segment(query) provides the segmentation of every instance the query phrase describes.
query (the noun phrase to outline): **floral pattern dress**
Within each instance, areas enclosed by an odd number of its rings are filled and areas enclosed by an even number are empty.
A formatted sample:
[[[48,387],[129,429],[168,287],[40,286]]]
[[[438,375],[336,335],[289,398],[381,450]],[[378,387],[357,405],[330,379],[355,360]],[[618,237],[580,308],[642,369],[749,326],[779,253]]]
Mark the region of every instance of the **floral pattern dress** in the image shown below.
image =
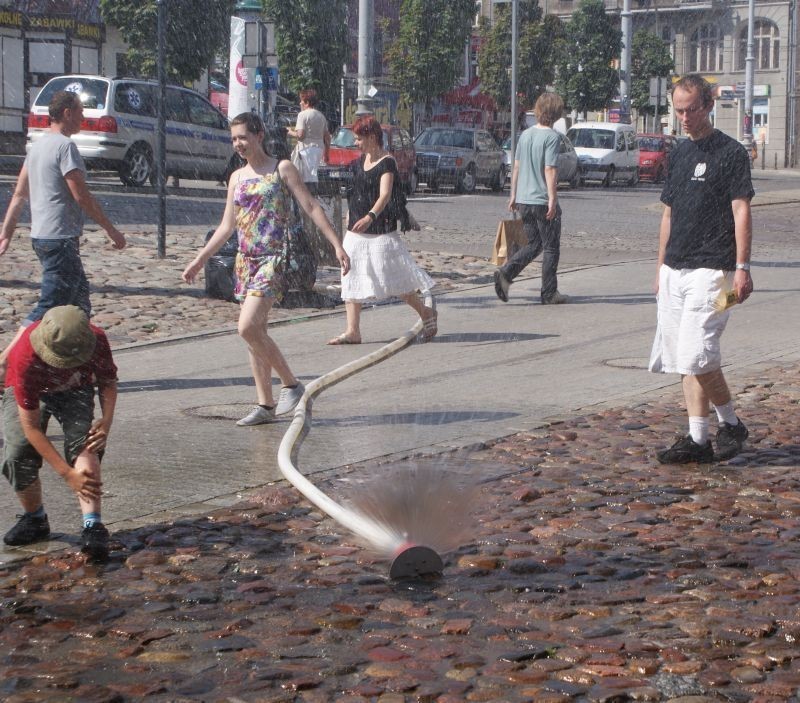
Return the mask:
[[[240,179],[236,186],[234,196],[236,228],[238,237],[238,251],[235,264],[235,297],[240,303],[249,295],[282,299],[285,288],[285,267],[287,243],[292,204],[291,196],[276,169],[273,173]]]

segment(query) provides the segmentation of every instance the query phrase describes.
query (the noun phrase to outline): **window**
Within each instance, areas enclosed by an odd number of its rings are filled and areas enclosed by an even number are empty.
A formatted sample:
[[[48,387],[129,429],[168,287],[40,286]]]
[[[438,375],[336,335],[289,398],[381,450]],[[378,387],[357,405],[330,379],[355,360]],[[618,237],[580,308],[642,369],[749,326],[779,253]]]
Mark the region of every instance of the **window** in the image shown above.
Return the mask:
[[[181,122],[189,122],[188,115],[182,93],[177,90],[168,88],[166,95],[166,119]]]
[[[627,147],[628,151],[633,151],[637,149],[637,143],[636,136],[635,132],[631,131],[626,133]]]
[[[759,70],[770,69],[776,69],[780,67],[780,45],[779,30],[775,24],[767,20],[755,20],[753,28],[754,41],[753,52],[755,61],[754,68]],[[738,46],[736,70],[745,70],[746,66],[748,28],[746,23],[740,32]]]
[[[690,72],[717,72],[722,71],[723,43],[720,30],[716,25],[706,24],[700,26],[692,33],[689,47],[690,55]]]
[[[661,28],[661,37],[670,54],[671,58],[675,60],[676,46],[675,32],[673,28],[667,25]]]
[[[768,98],[753,98],[753,111],[752,134],[754,139],[759,143],[768,143],[768,123],[769,109]]]
[[[117,112],[152,117],[156,117],[156,96],[152,86],[146,84],[126,83],[121,83],[116,85],[114,100],[114,110]]]
[[[186,93],[183,98],[188,103],[189,121],[193,124],[204,127],[221,128],[221,123],[219,115],[210,104],[197,95]]]

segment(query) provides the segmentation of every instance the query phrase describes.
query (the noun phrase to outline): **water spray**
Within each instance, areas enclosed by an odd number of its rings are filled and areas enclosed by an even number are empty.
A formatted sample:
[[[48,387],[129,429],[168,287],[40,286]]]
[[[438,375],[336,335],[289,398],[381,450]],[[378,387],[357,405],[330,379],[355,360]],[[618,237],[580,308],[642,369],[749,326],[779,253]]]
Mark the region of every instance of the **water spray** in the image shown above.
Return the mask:
[[[301,445],[311,426],[309,414],[312,400],[326,389],[361,371],[388,359],[412,343],[424,326],[421,318],[402,336],[372,352],[329,372],[309,383],[294,412],[293,419],[282,440],[278,450],[278,465],[284,477],[311,502],[341,524],[381,552],[392,557],[390,577],[394,579],[410,579],[440,574],[443,569],[442,559],[433,548],[411,542],[406,535],[352,507],[347,508],[336,502],[307,479],[295,466],[295,461]],[[425,306],[432,307],[433,299],[429,291],[423,291]]]

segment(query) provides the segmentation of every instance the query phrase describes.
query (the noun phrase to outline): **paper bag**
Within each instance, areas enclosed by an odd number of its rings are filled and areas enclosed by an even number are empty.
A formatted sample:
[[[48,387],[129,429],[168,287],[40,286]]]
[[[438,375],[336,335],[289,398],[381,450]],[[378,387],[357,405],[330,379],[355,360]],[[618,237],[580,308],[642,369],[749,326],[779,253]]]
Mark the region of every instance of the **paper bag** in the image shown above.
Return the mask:
[[[527,243],[523,228],[523,224],[521,219],[513,219],[511,220],[501,220],[498,226],[491,261],[495,266],[501,266],[523,246]]]

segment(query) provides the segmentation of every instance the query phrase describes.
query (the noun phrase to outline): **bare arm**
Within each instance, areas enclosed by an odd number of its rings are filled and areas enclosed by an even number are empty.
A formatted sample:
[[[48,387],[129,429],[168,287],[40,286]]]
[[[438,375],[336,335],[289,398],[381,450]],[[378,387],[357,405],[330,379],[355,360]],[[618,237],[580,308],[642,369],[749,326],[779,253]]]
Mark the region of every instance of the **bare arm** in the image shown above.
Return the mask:
[[[551,220],[555,218],[557,213],[557,188],[558,176],[557,167],[553,166],[545,166],[544,171],[545,178],[548,196],[548,209],[546,215],[546,219]]]
[[[516,194],[519,172],[519,161],[515,160],[513,165],[510,189],[510,195],[508,207],[510,211],[516,211]]]
[[[385,208],[391,197],[394,179],[394,174],[387,172],[381,176],[378,200],[373,205],[370,211],[378,216]],[[356,222],[352,227],[352,231],[357,232],[365,232],[375,220],[369,215],[365,215]]]
[[[751,206],[749,197],[732,200],[735,229],[736,253],[736,263],[749,263],[751,255],[752,233],[752,227]],[[744,302],[749,296],[754,288],[750,271],[736,270],[734,275],[733,288],[737,295],[739,304]]]
[[[343,248],[335,231],[318,201],[313,197],[304,183],[294,165],[289,160],[284,160],[279,163],[278,170],[299,206],[309,215],[314,223],[333,247],[342,271],[342,275],[346,275],[350,268],[350,260]]]
[[[101,450],[105,449],[107,441],[113,421],[117,397],[117,380],[98,382],[98,390],[101,413],[101,417],[93,423],[88,435],[86,449],[96,453]]]
[[[73,197],[83,211],[105,230],[115,249],[123,249],[126,244],[125,237],[110,221],[100,205],[88,189],[83,172],[79,169],[75,169],[63,176]]]
[[[234,200],[235,186],[239,179],[241,169],[231,174],[229,181],[225,209],[220,223],[212,236],[191,262],[186,267],[181,276],[185,282],[192,283],[209,258],[219,250],[230,237],[235,228],[235,207]]]
[[[14,235],[17,224],[25,204],[29,198],[29,184],[27,168],[24,164],[17,179],[17,181],[14,192],[8,206],[0,235],[0,257],[7,250]]]
[[[38,408],[34,410],[27,410],[18,406],[20,423],[28,441],[39,454],[67,483],[74,492],[84,499],[96,499],[100,497],[102,483],[88,469],[76,469],[68,464],[42,430],[40,426],[40,412]]]
[[[671,226],[671,206],[665,206],[662,216],[659,233],[658,255],[657,262],[657,268],[654,286],[654,291],[657,295],[659,288],[659,271],[664,262],[666,249],[667,244],[670,236]]]

